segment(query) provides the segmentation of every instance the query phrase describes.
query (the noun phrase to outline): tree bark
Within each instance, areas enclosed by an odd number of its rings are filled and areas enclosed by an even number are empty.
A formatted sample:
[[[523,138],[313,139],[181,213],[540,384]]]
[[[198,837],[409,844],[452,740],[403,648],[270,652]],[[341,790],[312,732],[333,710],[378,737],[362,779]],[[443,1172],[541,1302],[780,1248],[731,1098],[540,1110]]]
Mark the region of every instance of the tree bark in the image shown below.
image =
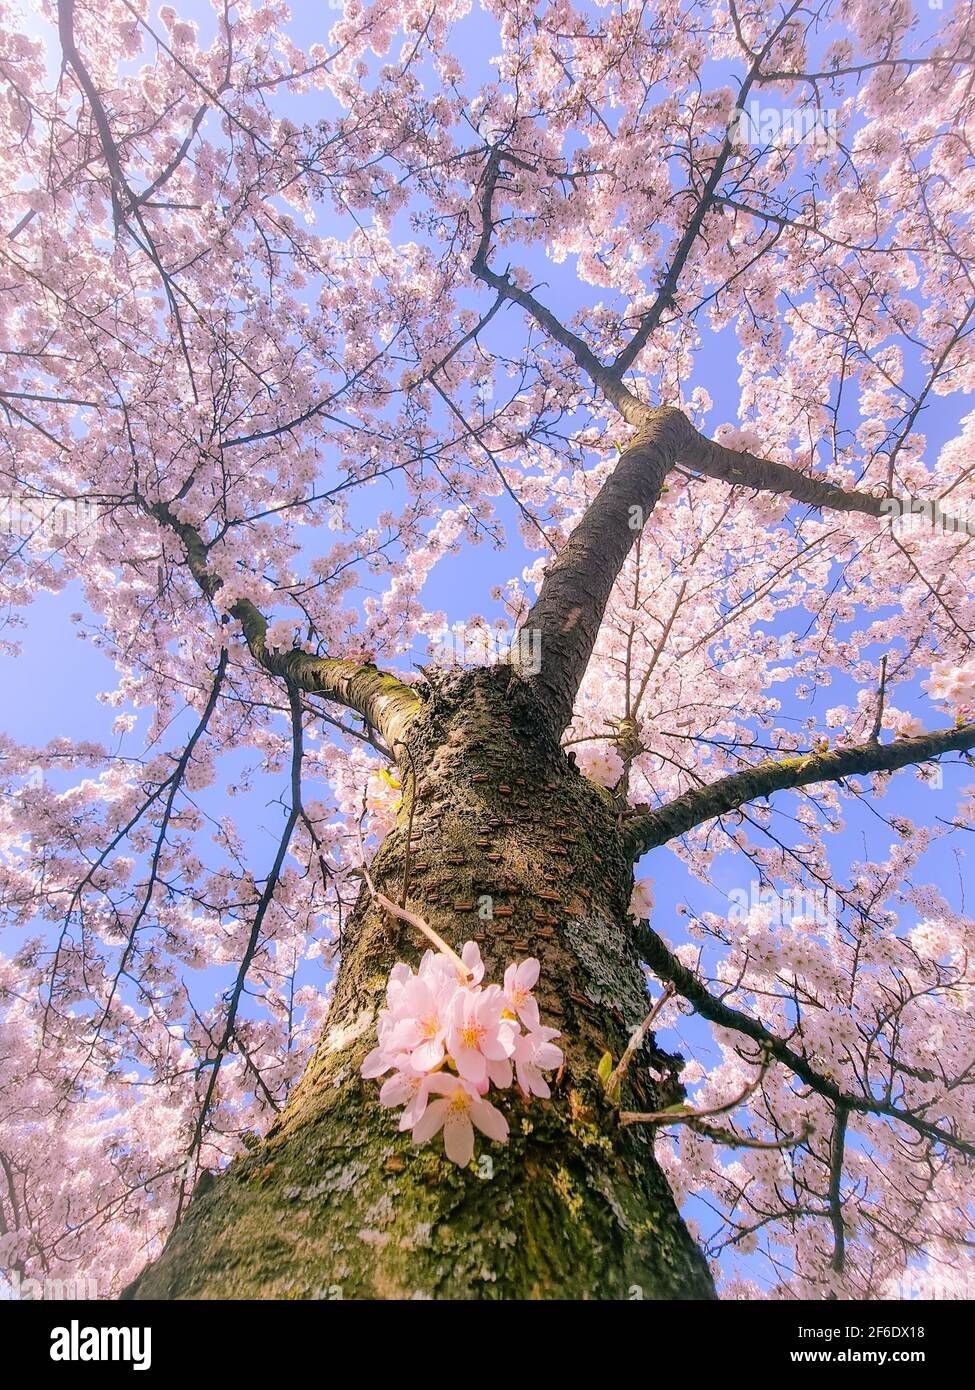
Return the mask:
[[[419,948],[407,926],[378,908],[365,887],[350,923],[327,1026],[305,1075],[263,1142],[196,1194],[160,1258],[125,1292],[128,1298],[483,1298],[690,1299],[715,1297],[707,1264],[687,1231],[654,1155],[652,1134],[639,1126],[620,1128],[595,1072],[604,1050],[618,1059],[649,1004],[627,907],[633,881],[615,799],[586,780],[561,750],[540,701],[508,667],[434,677],[406,736],[404,794],[399,819],[370,865],[377,891],[398,902],[423,915],[453,946],[477,939],[491,980],[513,959],[536,954],[543,964],[538,996],[544,1022],[561,1028],[566,1061],[549,1100],[524,1101],[514,1088],[500,1098],[512,1131],[505,1147],[480,1139],[474,1162],[463,1171],[444,1159],[439,1139],[416,1149],[397,1129],[396,1114],[378,1105],[378,1085],[359,1078],[359,1065],[372,1046],[389,969],[397,959],[416,960]],[[678,1098],[652,1078],[649,1069],[673,1065],[649,1038],[626,1076],[627,1105],[646,1110]]]

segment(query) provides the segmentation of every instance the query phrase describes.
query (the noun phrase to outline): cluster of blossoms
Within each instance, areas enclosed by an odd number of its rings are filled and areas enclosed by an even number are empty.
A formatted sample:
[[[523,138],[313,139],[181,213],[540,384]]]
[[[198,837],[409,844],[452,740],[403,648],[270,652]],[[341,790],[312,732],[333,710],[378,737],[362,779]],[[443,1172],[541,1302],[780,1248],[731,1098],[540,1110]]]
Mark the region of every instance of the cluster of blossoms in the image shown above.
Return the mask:
[[[431,1140],[442,1128],[445,1153],[453,1162],[466,1167],[474,1154],[474,1128],[502,1144],[508,1138],[508,1123],[500,1111],[485,1098],[491,1085],[506,1090],[515,1078],[523,1094],[548,1098],[551,1093],[543,1074],[560,1066],[564,1055],[553,1041],[560,1033],[541,1024],[538,1005],[532,993],[540,971],[538,959],[530,958],[506,968],[503,987],[482,984],[484,969],[476,943],[467,942],[461,953],[465,973],[446,955],[427,950],[416,974],[404,963],[395,964],[388,980],[386,1002],[378,1023],[378,1047],[367,1056],[360,1070],[364,1078],[376,1078],[392,1072],[382,1085],[379,1099],[385,1107],[403,1106],[399,1129],[410,1129],[415,1145]]]
[[[921,683],[932,699],[946,704],[964,718],[975,718],[975,658],[958,667],[943,663],[933,666],[930,678]]]
[[[729,423],[718,425],[714,432],[714,437],[723,447],[737,451],[761,455],[764,450],[765,444],[760,433],[750,428],[741,428]]]
[[[610,746],[597,748],[589,746],[577,752],[577,766],[584,775],[601,786],[612,788],[618,783],[625,769],[624,764],[618,752]]]

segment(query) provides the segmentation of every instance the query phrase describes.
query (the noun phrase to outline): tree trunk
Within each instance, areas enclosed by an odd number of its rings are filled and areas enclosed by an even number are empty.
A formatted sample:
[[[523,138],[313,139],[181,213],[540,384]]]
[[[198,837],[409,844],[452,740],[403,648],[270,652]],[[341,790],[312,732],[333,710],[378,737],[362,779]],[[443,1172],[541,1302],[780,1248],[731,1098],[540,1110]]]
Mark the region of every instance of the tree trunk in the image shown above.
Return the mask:
[[[481,1139],[473,1164],[463,1171],[444,1158],[439,1139],[419,1148],[397,1130],[396,1113],[379,1107],[377,1083],[360,1079],[358,1068],[373,1042],[389,968],[398,958],[416,962],[419,947],[410,928],[377,908],[365,889],[349,924],[326,1032],[289,1104],[257,1149],[238,1159],[191,1203],[162,1255],[125,1293],[134,1298],[714,1298],[707,1262],[690,1238],[653,1154],[652,1136],[642,1127],[619,1128],[595,1072],[607,1048],[616,1060],[649,1004],[626,913],[633,878],[619,832],[619,810],[612,797],[583,778],[558,746],[534,697],[507,666],[437,678],[407,736],[402,810],[370,867],[377,889],[399,902],[408,871],[408,904],[454,945],[477,939],[491,980],[514,958],[537,954],[543,967],[537,994],[544,1022],[561,1028],[566,1061],[549,1100],[524,1101],[515,1088],[499,1097],[512,1131],[505,1147]],[[661,1099],[644,1066],[654,1054],[652,1038],[636,1060],[627,1083],[633,1108],[648,1109]]]

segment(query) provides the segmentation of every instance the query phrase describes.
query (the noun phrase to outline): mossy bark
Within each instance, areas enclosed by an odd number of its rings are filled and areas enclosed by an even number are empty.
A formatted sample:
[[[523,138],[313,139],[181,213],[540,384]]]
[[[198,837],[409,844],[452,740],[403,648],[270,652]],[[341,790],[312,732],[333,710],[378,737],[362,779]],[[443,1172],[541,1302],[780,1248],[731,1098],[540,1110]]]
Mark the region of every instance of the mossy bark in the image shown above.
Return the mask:
[[[631,879],[614,799],[585,780],[559,748],[533,695],[506,667],[436,679],[409,734],[404,794],[399,820],[370,869],[379,890],[398,902],[408,880],[408,904],[453,944],[478,939],[491,979],[513,958],[534,953],[543,963],[538,995],[544,1021],[560,1028],[567,1061],[548,1101],[523,1101],[514,1089],[501,1098],[512,1132],[505,1147],[481,1140],[471,1168],[460,1170],[444,1158],[439,1141],[415,1149],[357,1069],[372,1046],[389,968],[396,959],[415,960],[419,951],[410,929],[376,908],[365,891],[346,932],[346,947],[324,1036],[288,1106],[257,1149],[240,1158],[194,1199],[162,1255],[126,1293],[134,1298],[713,1298],[708,1266],[683,1225],[645,1129],[617,1127],[595,1074],[600,1055],[608,1048],[617,1059],[647,1007],[645,984],[626,915]],[[643,1052],[631,1075],[633,1108],[650,1109],[659,1098]]]

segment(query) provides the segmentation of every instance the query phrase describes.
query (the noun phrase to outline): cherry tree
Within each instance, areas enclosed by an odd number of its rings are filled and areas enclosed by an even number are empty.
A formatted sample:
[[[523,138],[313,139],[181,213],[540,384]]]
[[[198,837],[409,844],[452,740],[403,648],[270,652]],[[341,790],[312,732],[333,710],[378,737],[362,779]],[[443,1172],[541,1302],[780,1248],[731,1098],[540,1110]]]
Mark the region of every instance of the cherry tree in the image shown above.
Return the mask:
[[[63,721],[38,743],[2,737],[0,1263],[7,1279],[96,1277],[103,1294],[151,1297],[788,1297],[885,1298],[909,1276],[948,1292],[971,1289],[974,928],[952,883],[926,881],[926,856],[962,854],[975,822],[975,693],[972,386],[975,12],[964,0],[916,16],[908,0],[403,3],[147,5],[144,0],[2,0],[1,455],[5,679],[17,682],[19,641],[35,600],[105,659],[104,737],[78,737],[70,645],[56,648]],[[667,914],[654,901],[677,876],[702,886],[757,881],[762,892],[725,910]],[[438,574],[462,566],[483,607],[457,631],[428,597]],[[867,820],[884,848],[849,848]],[[887,809],[911,778],[911,816]]]

